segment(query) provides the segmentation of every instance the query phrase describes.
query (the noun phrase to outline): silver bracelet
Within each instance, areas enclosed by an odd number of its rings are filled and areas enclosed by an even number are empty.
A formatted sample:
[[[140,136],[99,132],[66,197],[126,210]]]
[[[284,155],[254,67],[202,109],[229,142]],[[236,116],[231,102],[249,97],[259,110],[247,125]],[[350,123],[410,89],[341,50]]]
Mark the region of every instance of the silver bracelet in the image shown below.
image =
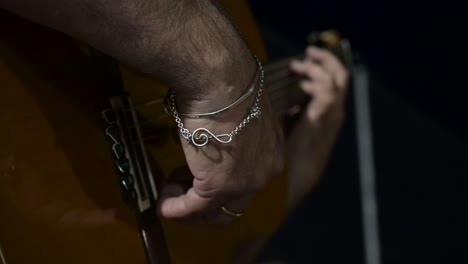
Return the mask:
[[[177,111],[175,104],[175,93],[173,92],[170,94],[168,102],[168,107],[173,116],[183,138],[184,138],[190,143],[198,147],[206,146],[211,138],[220,143],[225,144],[229,144],[232,140],[233,136],[237,135],[252,119],[261,117],[261,110],[260,101],[262,96],[264,85],[264,72],[261,63],[257,60],[259,67],[258,69],[260,74],[258,89],[255,100],[252,106],[248,115],[243,119],[239,125],[235,127],[233,131],[228,134],[222,134],[216,135],[209,130],[205,128],[200,128],[196,129],[192,132],[185,128],[180,117],[180,115]],[[253,89],[257,86],[253,85]]]
[[[258,65],[258,69],[253,78],[251,82],[250,89],[231,104],[221,109],[215,111],[204,113],[178,113],[180,117],[181,116],[195,119],[208,117],[215,116],[219,115],[229,110],[242,102],[252,94],[256,87],[255,82],[257,78],[257,76],[259,72],[262,67],[261,63],[258,58],[255,56],[254,57]],[[172,90],[173,95],[176,92]]]

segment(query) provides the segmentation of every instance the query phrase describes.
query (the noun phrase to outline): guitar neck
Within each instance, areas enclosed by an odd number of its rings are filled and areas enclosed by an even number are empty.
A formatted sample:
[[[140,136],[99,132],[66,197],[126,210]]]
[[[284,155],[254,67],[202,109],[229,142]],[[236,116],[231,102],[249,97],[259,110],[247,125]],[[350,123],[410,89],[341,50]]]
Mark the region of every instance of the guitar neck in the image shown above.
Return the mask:
[[[310,100],[310,97],[301,90],[298,84],[301,79],[301,77],[291,72],[289,66],[292,60],[297,59],[301,59],[305,56],[301,54],[283,59],[272,63],[267,63],[265,66],[265,88],[271,99],[272,106],[276,114],[280,117],[284,117],[298,112],[302,106]]]

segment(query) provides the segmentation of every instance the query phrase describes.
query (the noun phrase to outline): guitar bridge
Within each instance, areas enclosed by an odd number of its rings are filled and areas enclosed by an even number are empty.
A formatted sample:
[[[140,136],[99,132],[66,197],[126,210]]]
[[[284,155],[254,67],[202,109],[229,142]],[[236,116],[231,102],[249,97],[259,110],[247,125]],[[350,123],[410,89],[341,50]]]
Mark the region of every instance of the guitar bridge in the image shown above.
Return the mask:
[[[120,177],[121,185],[126,198],[130,205],[141,213],[153,207],[154,202],[157,198],[157,191],[155,182],[145,147],[141,132],[137,113],[129,96],[122,96],[120,97],[112,97],[110,100],[111,108],[103,111],[102,116],[106,124],[105,133],[110,143],[116,169]]]

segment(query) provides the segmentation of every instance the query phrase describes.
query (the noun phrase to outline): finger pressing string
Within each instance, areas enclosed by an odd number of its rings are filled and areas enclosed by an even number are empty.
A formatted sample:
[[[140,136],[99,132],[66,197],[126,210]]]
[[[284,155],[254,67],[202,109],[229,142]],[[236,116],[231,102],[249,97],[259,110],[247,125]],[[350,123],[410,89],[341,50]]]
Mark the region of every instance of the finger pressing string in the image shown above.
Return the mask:
[[[291,65],[291,69],[298,74],[304,75],[306,77],[310,80],[312,81],[321,83],[327,87],[334,88],[333,86],[333,82],[331,74],[329,73],[316,63],[315,63],[308,61],[300,62],[302,61],[294,61]]]
[[[306,49],[306,59],[315,62],[319,62],[324,68],[327,72],[331,74],[337,85],[340,90],[345,89],[348,79],[348,72],[336,56],[329,51],[312,46]]]
[[[335,101],[335,97],[331,91],[331,89],[328,89],[322,85],[314,82],[306,81],[302,81],[300,84],[301,89],[308,94],[314,97],[314,100],[310,102],[307,111],[308,119],[314,122],[319,122],[322,117],[328,112],[333,105]]]

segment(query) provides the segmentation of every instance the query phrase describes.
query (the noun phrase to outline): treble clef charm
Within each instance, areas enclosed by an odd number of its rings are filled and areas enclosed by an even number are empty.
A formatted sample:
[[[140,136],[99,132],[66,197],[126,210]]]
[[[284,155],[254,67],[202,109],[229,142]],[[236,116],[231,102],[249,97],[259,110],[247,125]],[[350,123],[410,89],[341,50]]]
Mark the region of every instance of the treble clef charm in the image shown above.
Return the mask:
[[[208,143],[210,139],[214,139],[220,143],[225,144],[229,144],[232,140],[232,135],[230,134],[224,134],[216,135],[212,133],[212,132],[205,128],[197,128],[192,134],[191,143],[198,147],[206,146]]]

